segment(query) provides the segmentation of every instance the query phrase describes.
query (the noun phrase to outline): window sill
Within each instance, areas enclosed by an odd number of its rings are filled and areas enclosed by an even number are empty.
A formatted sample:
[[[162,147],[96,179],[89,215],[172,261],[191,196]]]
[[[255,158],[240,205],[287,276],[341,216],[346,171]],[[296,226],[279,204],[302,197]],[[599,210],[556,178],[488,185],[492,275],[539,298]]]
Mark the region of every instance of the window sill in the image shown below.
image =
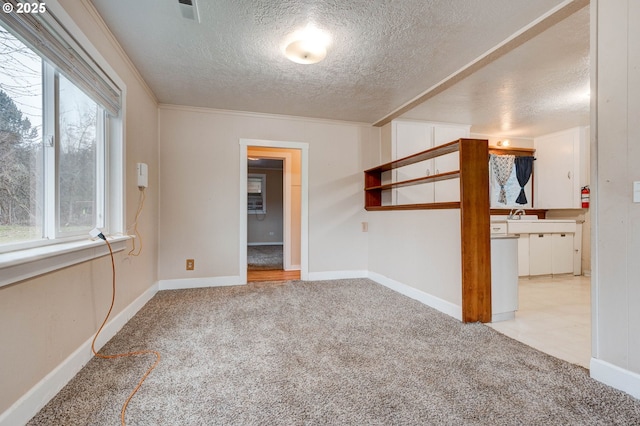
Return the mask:
[[[109,254],[109,249],[103,240],[82,240],[67,243],[63,243],[0,254],[0,269],[2,277],[0,279],[0,287],[12,284],[40,275],[103,256]],[[126,247],[126,242],[132,237],[128,236],[109,237],[113,252],[123,251]]]

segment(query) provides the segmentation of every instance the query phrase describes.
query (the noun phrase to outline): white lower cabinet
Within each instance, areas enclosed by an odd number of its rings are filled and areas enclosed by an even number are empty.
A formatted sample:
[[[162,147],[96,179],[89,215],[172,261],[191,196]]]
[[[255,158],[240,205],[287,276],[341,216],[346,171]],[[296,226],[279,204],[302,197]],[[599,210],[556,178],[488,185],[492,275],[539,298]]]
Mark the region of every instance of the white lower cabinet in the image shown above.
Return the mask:
[[[572,273],[574,269],[573,265],[574,261],[574,234],[565,234],[551,234],[552,244],[552,265],[551,274],[559,274]]]
[[[526,251],[526,241],[528,238],[528,264],[523,260],[521,265],[520,258],[526,255],[519,253],[519,276],[529,276],[556,274],[563,274],[572,273],[574,269],[574,234],[570,233],[545,233],[543,234],[520,234],[521,241],[519,247]],[[525,269],[528,265],[528,271]],[[529,236],[524,238],[523,235]]]
[[[552,273],[552,241],[551,234],[530,234],[529,239],[529,275],[547,275]]]
[[[516,234],[518,237],[518,276],[526,276],[530,275],[529,259],[530,255],[529,250],[529,240],[530,242],[529,234]]]
[[[507,220],[507,234],[518,234],[518,276],[531,276],[557,274],[580,273],[580,263],[575,258],[580,255],[574,246],[574,238],[578,238],[577,245],[581,244],[581,236],[575,220],[543,220]],[[492,222],[492,226],[497,224]]]

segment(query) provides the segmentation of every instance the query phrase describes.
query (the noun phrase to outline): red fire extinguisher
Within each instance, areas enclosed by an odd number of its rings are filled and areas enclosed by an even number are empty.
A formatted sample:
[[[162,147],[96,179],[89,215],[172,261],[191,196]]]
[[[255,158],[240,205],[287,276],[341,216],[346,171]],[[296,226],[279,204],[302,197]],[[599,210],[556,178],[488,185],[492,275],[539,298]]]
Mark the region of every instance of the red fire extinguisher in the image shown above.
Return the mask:
[[[590,190],[588,186],[586,186],[581,188],[581,198],[582,208],[589,208],[590,198]]]

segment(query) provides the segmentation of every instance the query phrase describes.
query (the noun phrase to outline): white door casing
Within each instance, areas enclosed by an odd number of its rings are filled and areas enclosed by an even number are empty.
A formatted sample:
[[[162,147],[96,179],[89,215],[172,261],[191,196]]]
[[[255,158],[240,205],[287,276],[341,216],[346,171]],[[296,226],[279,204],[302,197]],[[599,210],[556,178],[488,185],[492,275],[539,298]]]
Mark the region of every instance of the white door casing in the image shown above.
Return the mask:
[[[239,142],[240,146],[240,206],[239,267],[241,283],[246,284],[247,280],[247,204],[246,199],[247,177],[247,157],[248,147],[257,148],[263,147],[267,148],[296,149],[301,150],[301,180],[300,257],[300,271],[302,280],[308,280],[308,156],[308,144],[299,142],[279,141],[241,138]],[[290,266],[291,255],[290,250],[290,231],[291,223],[290,210],[287,205],[284,210],[285,224],[284,228],[285,250],[284,257],[289,260],[288,266],[285,259],[285,269]],[[290,154],[271,152],[272,158],[283,158],[285,162],[285,180],[290,179],[290,174],[286,171],[287,163],[291,168],[291,161]],[[285,183],[284,203],[291,203],[290,183]]]

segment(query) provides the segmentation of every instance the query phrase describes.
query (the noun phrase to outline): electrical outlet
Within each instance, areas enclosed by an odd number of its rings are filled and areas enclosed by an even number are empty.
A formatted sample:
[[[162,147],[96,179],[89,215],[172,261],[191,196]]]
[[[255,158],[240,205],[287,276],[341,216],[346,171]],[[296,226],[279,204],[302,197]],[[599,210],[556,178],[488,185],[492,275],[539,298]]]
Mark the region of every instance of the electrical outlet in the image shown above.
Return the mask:
[[[194,268],[195,264],[194,259],[186,259],[186,270],[194,270]]]
[[[362,225],[362,232],[368,232],[368,222],[363,222],[361,223]]]

